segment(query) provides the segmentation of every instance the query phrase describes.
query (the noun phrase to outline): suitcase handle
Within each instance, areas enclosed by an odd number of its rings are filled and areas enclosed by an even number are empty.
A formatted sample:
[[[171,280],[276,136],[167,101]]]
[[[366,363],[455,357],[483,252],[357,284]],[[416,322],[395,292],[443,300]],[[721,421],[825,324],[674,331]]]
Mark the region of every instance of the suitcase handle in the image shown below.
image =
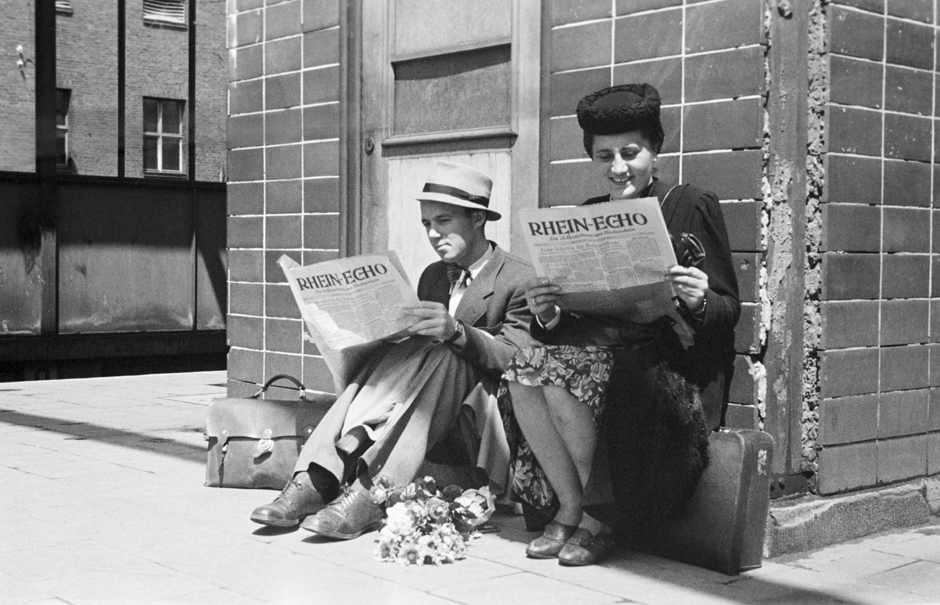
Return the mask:
[[[267,380],[264,384],[251,398],[258,398],[276,381],[282,379],[286,379],[292,382],[298,389],[299,395],[299,399],[306,402],[307,400],[305,396],[305,386],[298,379],[286,374],[278,374]]]

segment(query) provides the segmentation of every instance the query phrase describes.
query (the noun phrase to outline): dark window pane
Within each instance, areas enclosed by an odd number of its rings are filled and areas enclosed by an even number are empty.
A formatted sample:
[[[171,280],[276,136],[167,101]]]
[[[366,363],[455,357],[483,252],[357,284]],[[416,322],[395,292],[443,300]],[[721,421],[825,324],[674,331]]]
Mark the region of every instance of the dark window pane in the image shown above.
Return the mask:
[[[56,117],[58,126],[64,126],[66,123],[66,119],[68,114],[70,97],[70,91],[66,89],[56,89]]]
[[[66,131],[62,130],[57,130],[56,151],[56,164],[63,165],[67,163],[66,152]]]
[[[167,138],[163,142],[163,170],[167,170],[180,171],[180,143],[179,139]]]
[[[144,170],[158,170],[157,155],[157,149],[158,139],[155,137],[144,137],[143,153],[144,159]]]
[[[163,128],[162,132],[167,133],[180,134],[180,106],[181,104],[175,101],[165,101],[162,103],[163,109]]]
[[[510,124],[511,76],[510,45],[492,47],[398,62],[394,64],[394,134],[412,134],[443,132]]]
[[[153,99],[144,99],[144,132],[156,132],[157,130],[158,115],[157,114],[158,102]]]

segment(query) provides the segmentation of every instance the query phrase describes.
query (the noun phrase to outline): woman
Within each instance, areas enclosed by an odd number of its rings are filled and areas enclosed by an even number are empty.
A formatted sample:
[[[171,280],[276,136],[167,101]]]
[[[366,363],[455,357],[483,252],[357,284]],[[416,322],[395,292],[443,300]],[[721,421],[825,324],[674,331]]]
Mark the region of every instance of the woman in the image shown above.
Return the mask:
[[[560,565],[591,565],[607,557],[617,538],[636,544],[650,538],[659,524],[680,505],[707,462],[707,433],[719,426],[724,398],[724,378],[733,352],[733,329],[741,310],[724,221],[716,195],[690,186],[669,187],[654,176],[664,137],[658,92],[649,84],[628,84],[601,90],[582,99],[576,111],[598,183],[603,183],[609,194],[586,201],[586,205],[618,199],[658,198],[673,241],[699,243],[705,254],[701,268],[676,265],[665,276],[674,286],[677,308],[694,332],[694,344],[683,347],[667,317],[647,324],[571,314],[558,309],[561,288],[544,277],[531,282],[525,296],[533,318],[530,333],[544,345],[518,352],[504,375],[503,410],[508,408],[506,389],[512,400],[507,429],[515,444],[514,491],[527,507],[551,519],[541,536],[527,546],[528,557],[558,558]],[[513,415],[522,435],[512,423]]]

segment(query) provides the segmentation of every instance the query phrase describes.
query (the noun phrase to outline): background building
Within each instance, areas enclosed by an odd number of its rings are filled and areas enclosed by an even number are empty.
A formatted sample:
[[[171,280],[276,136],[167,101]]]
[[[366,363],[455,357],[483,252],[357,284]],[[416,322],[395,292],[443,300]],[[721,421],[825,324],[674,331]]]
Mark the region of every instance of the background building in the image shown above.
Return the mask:
[[[833,494],[935,475],[940,471],[940,242],[937,226],[937,0],[554,0],[482,0],[468,4],[437,0],[232,0],[229,7],[229,103],[230,393],[248,393],[267,377],[282,372],[302,376],[308,387],[329,392],[332,384],[321,358],[304,337],[300,317],[275,261],[283,252],[304,263],[359,252],[396,248],[414,278],[430,258],[411,195],[431,158],[444,157],[479,166],[495,176],[494,206],[506,216],[526,207],[576,203],[592,195],[574,111],[578,98],[605,85],[648,80],[662,92],[667,138],[661,159],[663,177],[704,186],[719,193],[728,222],[744,306],[737,332],[737,362],[726,421],[729,426],[761,428],[776,437],[773,495]],[[502,245],[524,255],[510,218],[490,233]]]
[[[5,65],[0,74],[4,113],[0,118],[0,379],[24,379],[223,367],[226,349],[225,318],[227,294],[225,249],[225,4],[223,0],[59,0],[54,3],[30,1],[0,3],[0,37]]]

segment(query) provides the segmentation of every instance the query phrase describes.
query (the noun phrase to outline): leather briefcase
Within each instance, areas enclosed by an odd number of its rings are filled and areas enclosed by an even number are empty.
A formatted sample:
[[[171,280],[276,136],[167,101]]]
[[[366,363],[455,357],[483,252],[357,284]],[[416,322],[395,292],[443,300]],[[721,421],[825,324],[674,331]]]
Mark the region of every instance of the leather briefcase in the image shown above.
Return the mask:
[[[654,554],[733,575],[743,571],[760,567],[762,563],[764,537],[769,506],[770,477],[774,440],[770,435],[756,430],[738,429],[722,429],[709,436],[710,460],[692,493],[690,500],[674,518],[666,522],[657,534],[657,539],[645,549]]]
[[[291,478],[300,450],[331,405],[331,401],[312,401],[306,397],[303,384],[288,375],[277,375],[268,380],[258,392],[248,398],[219,398],[210,403],[205,429],[207,448],[206,486],[216,487],[261,488],[282,489]],[[295,400],[260,399],[262,394],[278,379],[286,379],[294,383],[299,391],[299,398]]]

